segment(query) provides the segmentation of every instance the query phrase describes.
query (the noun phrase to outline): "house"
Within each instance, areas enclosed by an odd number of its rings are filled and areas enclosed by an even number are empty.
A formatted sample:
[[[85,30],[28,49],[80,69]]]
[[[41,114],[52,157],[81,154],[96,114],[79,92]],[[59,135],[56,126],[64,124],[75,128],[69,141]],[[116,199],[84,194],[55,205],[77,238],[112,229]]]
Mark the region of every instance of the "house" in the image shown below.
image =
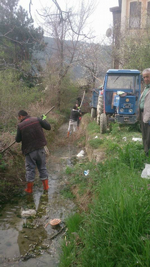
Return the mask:
[[[130,33],[130,31],[141,30],[145,29],[150,26],[150,0],[118,0],[118,6],[110,8],[110,12],[112,12],[113,18],[113,38],[114,44],[117,49],[120,47],[120,35],[125,29],[129,31],[127,32]],[[119,61],[116,56],[114,59],[114,68],[118,68],[119,66]]]

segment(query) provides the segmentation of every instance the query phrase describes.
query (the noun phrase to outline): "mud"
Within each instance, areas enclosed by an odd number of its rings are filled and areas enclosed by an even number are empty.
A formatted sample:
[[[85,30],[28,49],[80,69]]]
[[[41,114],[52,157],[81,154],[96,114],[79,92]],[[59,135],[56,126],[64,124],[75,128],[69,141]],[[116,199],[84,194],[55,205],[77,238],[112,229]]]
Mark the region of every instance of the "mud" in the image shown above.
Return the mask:
[[[49,188],[48,193],[44,193],[42,184],[37,176],[34,185],[33,194],[28,195],[24,192],[20,198],[14,199],[13,204],[7,205],[5,207],[0,214],[0,266],[19,266],[23,267],[30,266],[34,267],[35,266],[44,267],[48,266],[53,267],[58,266],[59,262],[60,248],[60,244],[61,238],[65,236],[66,227],[65,220],[71,213],[75,212],[76,208],[75,204],[72,200],[64,198],[61,192],[67,185],[67,179],[64,172],[67,166],[73,166],[77,159],[76,155],[80,152],[81,148],[77,148],[74,143],[67,140],[66,142],[67,128],[68,124],[64,124],[59,130],[54,147],[47,159],[47,165],[49,172]],[[36,214],[34,217],[26,218],[21,218],[21,211],[31,209],[36,210]],[[55,218],[60,218],[61,222],[58,227],[54,228],[48,222]]]

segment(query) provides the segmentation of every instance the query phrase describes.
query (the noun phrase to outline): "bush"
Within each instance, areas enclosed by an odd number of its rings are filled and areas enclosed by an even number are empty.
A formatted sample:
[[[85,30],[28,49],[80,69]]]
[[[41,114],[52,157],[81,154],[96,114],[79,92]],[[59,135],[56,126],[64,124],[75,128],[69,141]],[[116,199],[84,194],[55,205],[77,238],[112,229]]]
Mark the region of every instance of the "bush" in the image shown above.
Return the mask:
[[[0,84],[1,82],[0,91],[1,98],[0,113],[0,123],[1,127],[4,131],[8,129],[11,130],[15,125],[16,127],[17,119],[17,114],[20,109],[25,109],[26,111],[30,103],[32,103],[36,101],[40,98],[41,94],[36,87],[30,88],[27,87],[23,82],[23,81],[18,79],[18,76],[16,72],[11,70],[7,70],[3,72],[0,72]]]

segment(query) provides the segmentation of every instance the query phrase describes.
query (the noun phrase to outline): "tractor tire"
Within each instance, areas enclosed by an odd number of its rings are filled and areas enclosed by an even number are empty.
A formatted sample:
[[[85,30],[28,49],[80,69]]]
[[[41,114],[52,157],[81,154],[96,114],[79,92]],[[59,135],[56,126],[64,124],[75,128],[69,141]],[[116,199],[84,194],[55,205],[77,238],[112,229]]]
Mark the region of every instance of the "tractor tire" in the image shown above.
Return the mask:
[[[103,112],[103,95],[99,95],[98,100],[98,105],[97,110],[98,108],[98,113],[100,116]]]
[[[100,117],[101,116],[97,115],[97,125],[100,125]]]
[[[107,129],[107,117],[105,113],[102,113],[100,116],[100,133],[102,134],[106,133]]]
[[[91,108],[91,118],[95,118],[96,116],[96,109],[95,108]]]

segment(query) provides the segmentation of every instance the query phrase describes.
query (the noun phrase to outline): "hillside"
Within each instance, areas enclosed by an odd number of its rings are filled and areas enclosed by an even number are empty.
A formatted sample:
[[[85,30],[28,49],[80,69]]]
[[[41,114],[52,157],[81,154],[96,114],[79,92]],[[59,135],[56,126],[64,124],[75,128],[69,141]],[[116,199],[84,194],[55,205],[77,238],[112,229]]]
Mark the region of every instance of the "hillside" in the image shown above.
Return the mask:
[[[34,54],[35,59],[39,60],[40,63],[43,68],[47,67],[46,66],[46,65],[52,57],[56,51],[56,47],[54,38],[48,37],[44,37],[44,41],[46,44],[45,51],[38,51],[35,53]],[[106,71],[106,70],[110,68],[112,63],[111,56],[111,47],[106,45],[101,47],[101,53],[99,59],[101,65],[103,61],[103,67],[100,76],[103,77]],[[81,79],[85,77],[86,73],[86,69],[84,68],[77,62],[75,65],[75,62],[72,66],[73,79]],[[66,47],[70,47],[72,46],[71,41],[65,41],[65,44],[68,46]],[[66,63],[68,59],[66,57],[65,61]],[[86,45],[87,48],[87,42],[85,45]],[[89,46],[90,48],[90,43]]]

